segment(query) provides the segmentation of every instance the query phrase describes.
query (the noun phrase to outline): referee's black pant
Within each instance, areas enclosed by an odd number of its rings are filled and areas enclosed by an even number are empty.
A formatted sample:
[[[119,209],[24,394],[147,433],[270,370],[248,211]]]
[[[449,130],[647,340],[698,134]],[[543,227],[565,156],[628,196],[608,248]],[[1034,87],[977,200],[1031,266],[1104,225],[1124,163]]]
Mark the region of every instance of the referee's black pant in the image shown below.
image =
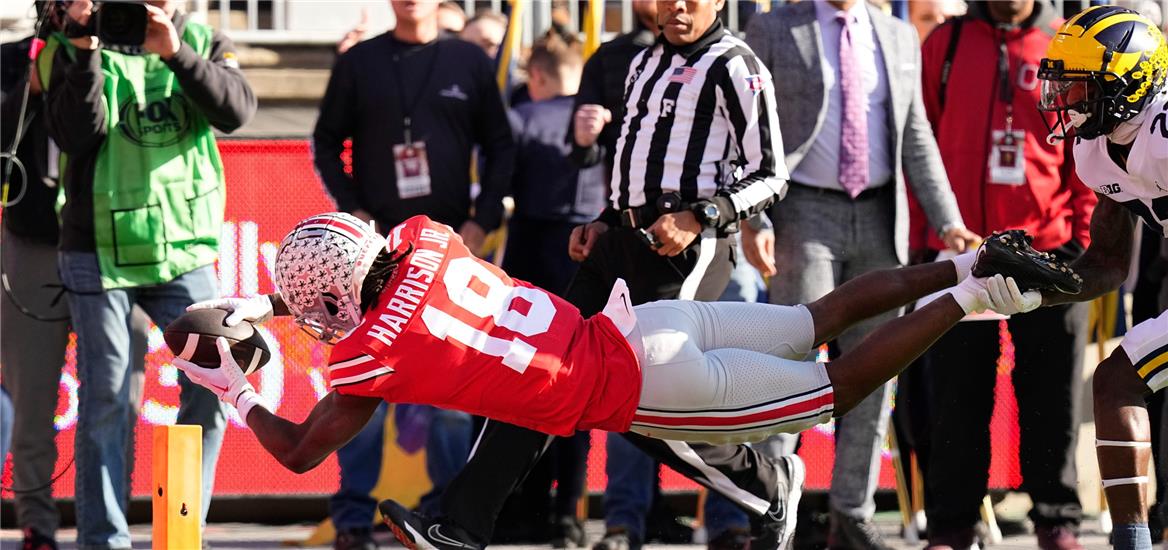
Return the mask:
[[[709,301],[718,299],[727,285],[734,262],[734,250],[730,239],[699,238],[680,255],[670,258],[658,255],[630,228],[613,228],[601,236],[569,287],[565,297],[587,317],[602,311],[616,278],[626,279],[634,304],[663,299],[693,299]],[[443,509],[446,519],[463,528],[484,544],[490,541],[495,519],[507,498],[537,461],[551,439],[547,434],[491,420],[486,423],[462,472],[449,484],[443,497]],[[699,483],[721,494],[754,515],[765,514],[776,497],[777,474],[773,462],[746,445],[715,446],[654,439],[626,432],[625,437],[652,457]]]

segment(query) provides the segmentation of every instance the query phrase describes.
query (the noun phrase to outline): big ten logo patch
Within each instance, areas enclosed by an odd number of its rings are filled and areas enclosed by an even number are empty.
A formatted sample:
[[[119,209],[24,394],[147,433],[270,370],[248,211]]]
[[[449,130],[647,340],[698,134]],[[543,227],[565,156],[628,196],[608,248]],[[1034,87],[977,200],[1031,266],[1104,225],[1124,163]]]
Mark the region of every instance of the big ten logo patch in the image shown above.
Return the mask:
[[[149,100],[142,106],[132,97],[122,104],[119,111],[121,121],[117,127],[127,139],[141,147],[162,147],[176,144],[184,138],[191,128],[192,106],[181,93],[159,98],[161,90],[147,90]]]

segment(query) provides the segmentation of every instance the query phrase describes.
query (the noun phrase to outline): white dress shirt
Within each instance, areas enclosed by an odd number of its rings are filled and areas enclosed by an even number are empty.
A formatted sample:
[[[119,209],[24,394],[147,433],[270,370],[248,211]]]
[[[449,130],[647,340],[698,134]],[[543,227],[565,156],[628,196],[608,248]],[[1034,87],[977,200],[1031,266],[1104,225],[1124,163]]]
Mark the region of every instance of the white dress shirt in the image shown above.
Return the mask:
[[[841,25],[835,16],[842,11],[822,0],[814,0],[823,48],[822,64],[824,87],[827,92],[827,110],[823,125],[806,155],[791,173],[792,181],[811,186],[842,190],[838,181],[841,126],[843,110],[839,68]],[[862,82],[868,98],[867,119],[869,153],[869,188],[886,184],[893,177],[888,112],[889,88],[886,68],[864,0],[859,0],[846,12],[851,21],[853,49],[857,57],[857,65],[863,69]]]

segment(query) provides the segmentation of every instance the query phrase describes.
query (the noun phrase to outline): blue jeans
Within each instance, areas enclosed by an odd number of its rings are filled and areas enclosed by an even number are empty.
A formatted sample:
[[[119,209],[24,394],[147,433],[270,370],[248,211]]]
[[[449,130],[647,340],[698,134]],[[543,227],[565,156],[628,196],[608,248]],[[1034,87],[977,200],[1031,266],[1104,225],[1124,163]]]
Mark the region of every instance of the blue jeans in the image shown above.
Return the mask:
[[[185,307],[195,302],[214,298],[218,295],[216,277],[212,266],[203,266],[158,286],[103,290],[96,253],[62,251],[59,255],[59,268],[62,281],[70,291],[68,297],[73,329],[77,335],[77,367],[79,379],[79,412],[75,440],[75,458],[78,540],[79,549],[130,548],[130,538],[125,514],[128,498],[126,445],[133,427],[129,421],[133,405],[130,399],[131,351],[129,330],[131,308],[135,304],[140,306],[158,326],[164,327],[184,313]],[[178,377],[181,392],[177,423],[202,425],[202,470],[203,488],[201,518],[205,522],[226,421],[218,399],[209,391],[194,384],[181,371]]]
[[[736,244],[736,261],[727,286],[719,300],[724,301],[733,301],[754,303],[761,302],[766,303],[768,298],[764,280],[758,270],[749,264],[746,260],[742,249],[740,236],[736,233],[735,238]]]
[[[424,514],[435,517],[441,515],[440,501],[445,488],[464,467],[468,459],[475,434],[471,416],[463,412],[435,408],[429,429],[429,435],[426,446],[426,469],[432,484],[432,490],[420,498],[419,509]]]
[[[607,483],[604,496],[605,522],[607,529],[624,528],[631,537],[644,542],[645,519],[651,505],[655,467],[652,459],[619,434],[609,433],[607,437],[607,456],[605,468]]]
[[[384,426],[389,404],[382,403],[364,428],[350,441],[336,452],[340,471],[340,489],[330,499],[330,514],[335,527],[338,531],[369,528],[373,523],[373,518],[376,501],[370,494],[378,480],[383,456]]]

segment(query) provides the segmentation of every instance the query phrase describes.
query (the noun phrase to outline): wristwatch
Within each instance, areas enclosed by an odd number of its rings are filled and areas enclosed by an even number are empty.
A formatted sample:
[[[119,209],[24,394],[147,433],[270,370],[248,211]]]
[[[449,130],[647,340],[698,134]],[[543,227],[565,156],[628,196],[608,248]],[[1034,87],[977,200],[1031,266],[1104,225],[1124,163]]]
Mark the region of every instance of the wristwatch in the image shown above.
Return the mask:
[[[705,228],[716,227],[720,219],[720,211],[716,203],[705,200],[694,202],[691,209],[700,224]]]

